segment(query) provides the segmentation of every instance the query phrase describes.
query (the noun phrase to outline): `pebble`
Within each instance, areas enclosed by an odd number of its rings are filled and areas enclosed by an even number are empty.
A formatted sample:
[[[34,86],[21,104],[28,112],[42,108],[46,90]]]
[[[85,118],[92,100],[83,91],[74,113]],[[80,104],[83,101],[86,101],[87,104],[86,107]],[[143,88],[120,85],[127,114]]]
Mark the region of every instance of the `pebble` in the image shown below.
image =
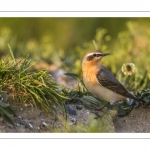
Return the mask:
[[[1,101],[3,101],[4,100],[3,96],[0,100]]]
[[[131,99],[128,98],[126,102],[128,105],[131,105],[135,102],[133,101],[135,100]]]
[[[86,113],[88,114],[91,113],[87,111]]]
[[[25,121],[20,121],[20,125],[25,127],[26,128],[33,128],[33,125],[32,124]]]
[[[77,121],[76,118],[70,117],[69,116],[69,120],[73,122],[76,122]]]
[[[23,126],[26,124],[27,124],[23,119],[22,122],[21,120],[19,124]]]
[[[71,106],[67,106],[67,110],[70,116],[71,115],[76,115],[76,112]]]
[[[30,123],[28,123],[30,128],[33,128],[33,125]]]
[[[22,119],[21,116],[17,116],[17,118]]]
[[[19,123],[16,124],[19,128],[20,124]]]
[[[81,110],[83,108],[79,106],[76,106],[77,111],[78,110]]]
[[[27,107],[31,107],[31,104],[25,103],[24,106]]]
[[[42,120],[45,116],[43,112],[40,112],[39,116]]]
[[[47,127],[48,125],[46,122],[42,122],[42,125],[43,127]]]
[[[138,107],[139,106],[139,102],[132,99],[130,99],[128,98],[126,102],[128,105],[133,105],[131,106]]]

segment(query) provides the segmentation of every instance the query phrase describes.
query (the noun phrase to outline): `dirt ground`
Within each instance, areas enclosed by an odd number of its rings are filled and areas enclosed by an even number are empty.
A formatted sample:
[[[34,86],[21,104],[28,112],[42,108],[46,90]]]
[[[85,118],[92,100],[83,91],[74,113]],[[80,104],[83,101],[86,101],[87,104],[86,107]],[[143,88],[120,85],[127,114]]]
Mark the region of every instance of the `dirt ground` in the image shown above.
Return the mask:
[[[3,133],[34,133],[49,132],[53,132],[53,127],[62,127],[62,125],[51,113],[47,114],[44,113],[40,110],[36,108],[30,107],[21,107],[15,112],[18,116],[13,118],[13,120],[15,124],[15,126],[13,126],[7,123],[1,118],[0,119],[0,132]],[[114,125],[114,131],[112,132],[121,133],[149,133],[150,131],[150,109],[148,108],[144,108],[140,107],[133,110],[132,111],[129,115],[122,117],[116,117],[112,125]],[[76,115],[69,115],[68,113],[68,122],[70,126],[75,125],[77,121],[77,123],[82,123],[87,124],[88,120],[88,116],[93,113],[89,110],[85,108],[82,105],[78,104],[72,104],[68,106],[71,106],[75,111],[76,109]],[[83,109],[81,110],[77,110],[75,106],[79,106]],[[94,117],[95,117],[93,114],[93,120],[95,120]]]
[[[115,127],[115,131],[119,133],[150,133],[150,108],[144,108],[141,106],[137,108],[136,108],[133,110],[132,111],[129,115],[123,117],[117,118],[115,122],[114,123]]]
[[[50,113],[46,114],[40,110],[29,105],[30,106],[22,106],[21,104],[17,104],[18,106],[16,110],[17,117],[14,117],[13,120],[15,124],[15,126],[13,126],[7,123],[2,119],[4,118],[0,118],[0,132],[3,133],[34,133],[49,132],[53,132],[52,128],[57,127],[62,127],[62,124],[58,121],[56,117],[55,117]],[[143,108],[141,105],[140,107],[133,109],[129,115],[122,117],[117,117],[113,120],[112,125],[115,129],[111,131],[113,132],[120,133],[149,133],[150,131],[150,108]],[[69,115],[68,113],[68,123],[72,126],[77,124],[78,123],[82,123],[86,124],[89,121],[87,117],[93,113],[82,105],[77,103],[75,104],[68,104],[76,111],[76,115]],[[56,77],[56,81],[63,84],[65,87],[67,83],[67,86],[72,86],[76,83],[73,79],[64,77],[63,75],[64,71],[60,70],[58,75]],[[82,109],[77,109],[77,105],[80,108]],[[93,120],[95,120],[94,117],[93,115]],[[62,115],[61,112],[60,115]]]

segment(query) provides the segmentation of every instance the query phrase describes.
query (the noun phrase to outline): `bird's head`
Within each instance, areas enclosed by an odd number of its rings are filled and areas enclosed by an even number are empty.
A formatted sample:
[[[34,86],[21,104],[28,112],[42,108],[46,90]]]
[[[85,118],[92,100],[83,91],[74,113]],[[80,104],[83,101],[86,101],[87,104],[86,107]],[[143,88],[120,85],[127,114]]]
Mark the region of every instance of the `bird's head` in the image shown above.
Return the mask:
[[[88,52],[84,57],[82,62],[82,66],[85,65],[97,65],[95,64],[99,63],[100,60],[105,56],[109,55],[111,53],[103,53],[98,50],[93,50],[95,51]]]

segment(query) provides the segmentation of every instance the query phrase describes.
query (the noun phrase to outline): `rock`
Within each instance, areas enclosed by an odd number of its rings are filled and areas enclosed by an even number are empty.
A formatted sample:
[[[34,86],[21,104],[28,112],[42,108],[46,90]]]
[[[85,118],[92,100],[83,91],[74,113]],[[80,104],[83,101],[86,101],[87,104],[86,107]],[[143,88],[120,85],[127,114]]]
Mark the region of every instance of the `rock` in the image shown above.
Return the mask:
[[[66,107],[69,114],[70,115],[76,115],[76,111],[70,106],[68,106]]]
[[[31,107],[31,104],[25,103],[24,106],[27,107]]]
[[[45,122],[42,122],[42,127],[47,127],[49,125]]]
[[[28,123],[29,127],[32,128],[33,128],[33,125],[30,123]]]
[[[18,123],[15,125],[18,127],[21,125]]]
[[[78,110],[81,110],[83,108],[79,106],[76,106],[77,111]]]
[[[33,125],[29,122],[27,122],[23,120],[21,121],[20,122],[18,125],[18,127],[20,123],[21,126],[24,126],[26,128],[33,128]]]
[[[46,115],[42,112],[40,112],[39,116],[42,120],[45,116]]]
[[[19,124],[23,126],[27,125],[27,122],[23,120],[21,120]]]
[[[77,121],[76,118],[70,117],[69,116],[69,120],[73,122],[76,122]]]
[[[17,118],[22,119],[22,117],[21,116],[17,116]]]

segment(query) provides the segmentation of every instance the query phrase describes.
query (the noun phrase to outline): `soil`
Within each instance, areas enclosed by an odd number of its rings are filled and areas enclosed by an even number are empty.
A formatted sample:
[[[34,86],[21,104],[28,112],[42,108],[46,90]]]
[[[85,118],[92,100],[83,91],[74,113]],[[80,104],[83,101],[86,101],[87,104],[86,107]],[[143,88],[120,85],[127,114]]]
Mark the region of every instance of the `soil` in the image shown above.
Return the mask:
[[[0,132],[3,133],[33,133],[50,132],[54,132],[53,128],[58,127],[58,128],[63,126],[60,122],[57,117],[62,116],[62,114],[58,109],[58,116],[54,116],[51,112],[47,113],[42,112],[39,108],[35,108],[29,105],[15,104],[16,105],[17,105],[15,112],[16,112],[17,116],[12,118],[14,122],[15,126],[13,126],[7,123],[2,119],[4,118],[0,118]],[[140,107],[133,109],[129,115],[123,117],[119,117],[117,116],[111,120],[111,118],[109,123],[112,127],[110,131],[112,132],[121,133],[149,133],[150,131],[150,109],[148,108],[143,108],[141,105]],[[72,115],[71,116],[68,112],[68,123],[70,126],[74,126],[79,123],[82,123],[86,125],[89,121],[92,121],[91,119],[89,120],[89,117],[92,113],[92,118],[94,122],[96,116],[93,113],[93,112],[87,109],[82,105],[77,103],[73,103],[75,104],[69,104],[76,112],[76,114]],[[59,76],[57,73],[56,78],[55,78],[57,82],[61,83],[65,86],[72,86],[76,84],[76,80],[69,78],[63,76],[64,72],[63,70],[59,70]],[[80,108],[82,109],[76,109],[78,108],[76,107]]]
[[[144,108],[141,106],[137,108],[136,108],[133,110],[132,111],[129,115],[122,117],[118,117],[114,123],[115,127],[115,131],[121,133],[149,133],[150,131],[150,108]]]

